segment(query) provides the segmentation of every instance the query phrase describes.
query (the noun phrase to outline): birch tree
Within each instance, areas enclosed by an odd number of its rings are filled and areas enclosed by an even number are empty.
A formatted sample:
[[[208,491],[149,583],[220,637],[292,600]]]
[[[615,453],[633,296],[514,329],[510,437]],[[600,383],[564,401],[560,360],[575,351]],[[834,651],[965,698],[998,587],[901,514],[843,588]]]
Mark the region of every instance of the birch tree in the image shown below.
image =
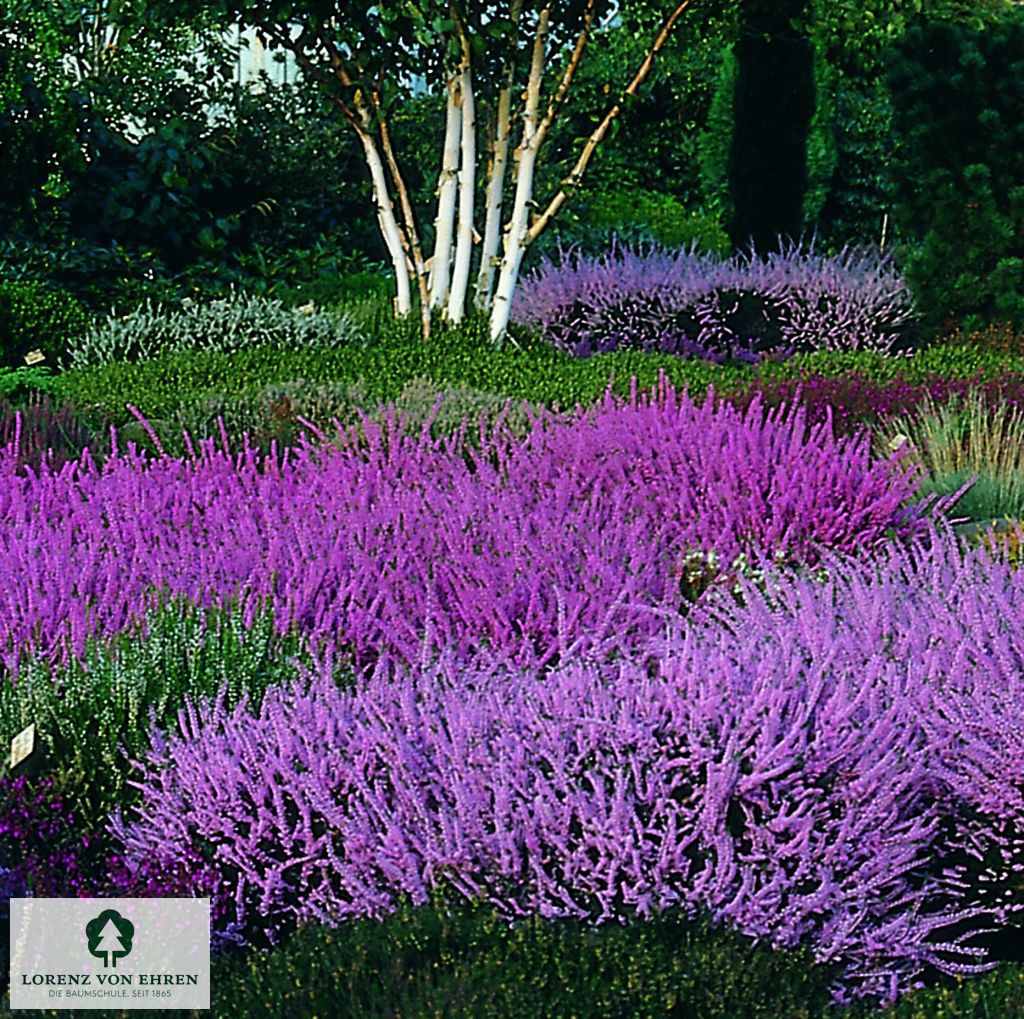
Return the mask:
[[[524,255],[576,191],[603,138],[649,74],[658,55],[694,0],[642,0],[658,25],[645,42],[645,54],[632,75],[609,86],[607,108],[596,112],[595,125],[568,175],[551,195],[535,195],[536,168],[553,125],[573,100],[573,83],[594,34],[608,30],[619,8],[619,0],[385,0],[370,7],[347,0],[163,0],[166,11],[181,15],[190,9],[255,28],[269,46],[292,52],[309,79],[318,83],[359,138],[372,184],[378,222],[396,278],[395,312],[402,316],[419,311],[423,337],[429,337],[433,315],[461,322],[470,302],[489,314],[492,338],[504,336]],[[431,209],[415,209],[403,167],[400,139],[393,136],[393,114],[416,80],[445,100],[446,116],[437,149],[435,203]],[[425,258],[420,223],[434,223],[433,253]],[[479,152],[486,152],[486,167],[481,170]]]

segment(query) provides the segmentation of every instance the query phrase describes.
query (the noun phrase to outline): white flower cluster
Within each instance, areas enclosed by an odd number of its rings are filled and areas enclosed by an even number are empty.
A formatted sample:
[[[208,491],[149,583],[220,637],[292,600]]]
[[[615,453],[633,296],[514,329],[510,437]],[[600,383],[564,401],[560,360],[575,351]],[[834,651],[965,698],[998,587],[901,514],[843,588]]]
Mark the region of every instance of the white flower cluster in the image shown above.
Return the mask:
[[[705,586],[709,581],[713,583],[722,576],[737,578],[730,589],[733,594],[741,596],[743,588],[741,579],[752,580],[758,587],[763,586],[770,571],[762,567],[755,567],[744,553],[740,552],[726,568],[722,568],[719,557],[715,551],[689,550],[681,561],[680,576],[691,590]],[[824,584],[831,576],[825,566],[803,572],[809,579]],[[775,569],[781,569],[791,565],[791,555],[785,550],[777,550],[773,558]]]

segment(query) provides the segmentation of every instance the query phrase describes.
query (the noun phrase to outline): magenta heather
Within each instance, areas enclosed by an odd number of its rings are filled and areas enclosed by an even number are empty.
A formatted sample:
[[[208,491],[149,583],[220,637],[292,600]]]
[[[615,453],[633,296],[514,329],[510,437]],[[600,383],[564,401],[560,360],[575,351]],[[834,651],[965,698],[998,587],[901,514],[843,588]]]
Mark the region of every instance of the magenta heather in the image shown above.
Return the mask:
[[[16,450],[0,451],[0,649],[11,670],[24,652],[56,658],[82,652],[87,636],[113,634],[141,615],[159,591],[206,605],[237,597],[250,607],[269,599],[280,627],[297,626],[315,644],[344,645],[360,663],[386,652],[415,661],[425,648],[518,650],[520,664],[542,664],[615,634],[650,635],[679,600],[679,563],[689,550],[715,551],[722,562],[778,556],[811,562],[821,546],[848,551],[878,547],[890,529],[906,535],[920,525],[921,509],[908,504],[918,483],[898,461],[873,461],[866,437],[834,438],[829,423],[806,426],[803,411],[761,413],[695,404],[665,387],[657,398],[613,399],[567,423],[541,418],[524,441],[500,433],[486,439],[481,450],[465,449],[461,440],[402,436],[366,422],[367,443],[346,442],[341,449],[304,448],[263,460],[250,447],[233,456],[207,442],[193,459],[146,459],[132,449],[96,467],[87,451],[79,462],[19,474]]]
[[[967,973],[983,965],[982,952],[964,943],[1021,907],[1011,876],[1023,861],[1005,830],[1019,815],[1024,636],[1011,622],[1024,604],[1024,576],[975,552],[964,559],[950,534],[931,533],[909,553],[891,550],[861,577],[841,558],[826,554],[815,576],[770,575],[765,592],[744,580],[742,604],[719,591],[642,648],[612,642],[543,673],[485,654],[468,664],[448,655],[416,667],[384,657],[349,690],[322,674],[267,695],[258,714],[207,703],[181,713],[181,734],[154,734],[153,750],[139,766],[140,806],[112,824],[129,862],[158,859],[173,867],[202,848],[225,878],[234,910],[221,935],[239,938],[250,928],[383,915],[404,895],[419,903],[440,880],[471,896],[483,895],[511,915],[577,916],[599,921],[644,916],[668,907],[709,908],[718,919],[779,946],[810,944],[817,959],[844,967],[838,992],[892,998],[930,968]],[[965,865],[959,852],[969,844],[984,861],[1001,854],[1000,875]],[[997,907],[977,887],[1001,879],[1009,896]]]

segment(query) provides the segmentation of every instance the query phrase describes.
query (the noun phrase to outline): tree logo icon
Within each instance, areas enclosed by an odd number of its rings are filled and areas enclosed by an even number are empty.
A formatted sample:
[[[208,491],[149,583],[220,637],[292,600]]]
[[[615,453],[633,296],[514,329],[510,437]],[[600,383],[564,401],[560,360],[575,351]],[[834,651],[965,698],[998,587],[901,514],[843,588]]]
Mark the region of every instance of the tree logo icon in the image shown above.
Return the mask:
[[[132,951],[132,940],[135,930],[133,924],[113,909],[107,909],[87,924],[85,928],[89,953],[104,960],[104,968],[111,967],[116,968],[117,959],[127,956]]]

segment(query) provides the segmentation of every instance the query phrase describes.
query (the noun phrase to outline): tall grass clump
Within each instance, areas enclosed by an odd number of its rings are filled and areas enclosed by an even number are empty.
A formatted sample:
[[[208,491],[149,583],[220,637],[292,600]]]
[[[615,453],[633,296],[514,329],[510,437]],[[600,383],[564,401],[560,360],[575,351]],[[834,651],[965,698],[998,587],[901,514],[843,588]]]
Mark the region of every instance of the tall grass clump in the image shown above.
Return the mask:
[[[1024,516],[1024,414],[1018,406],[990,402],[981,392],[969,391],[964,399],[953,399],[940,406],[930,395],[923,400],[918,414],[893,417],[877,430],[879,450],[905,443],[909,451],[909,459],[923,467],[922,492],[950,495],[974,479],[968,491],[957,501],[956,512],[975,520]]]

